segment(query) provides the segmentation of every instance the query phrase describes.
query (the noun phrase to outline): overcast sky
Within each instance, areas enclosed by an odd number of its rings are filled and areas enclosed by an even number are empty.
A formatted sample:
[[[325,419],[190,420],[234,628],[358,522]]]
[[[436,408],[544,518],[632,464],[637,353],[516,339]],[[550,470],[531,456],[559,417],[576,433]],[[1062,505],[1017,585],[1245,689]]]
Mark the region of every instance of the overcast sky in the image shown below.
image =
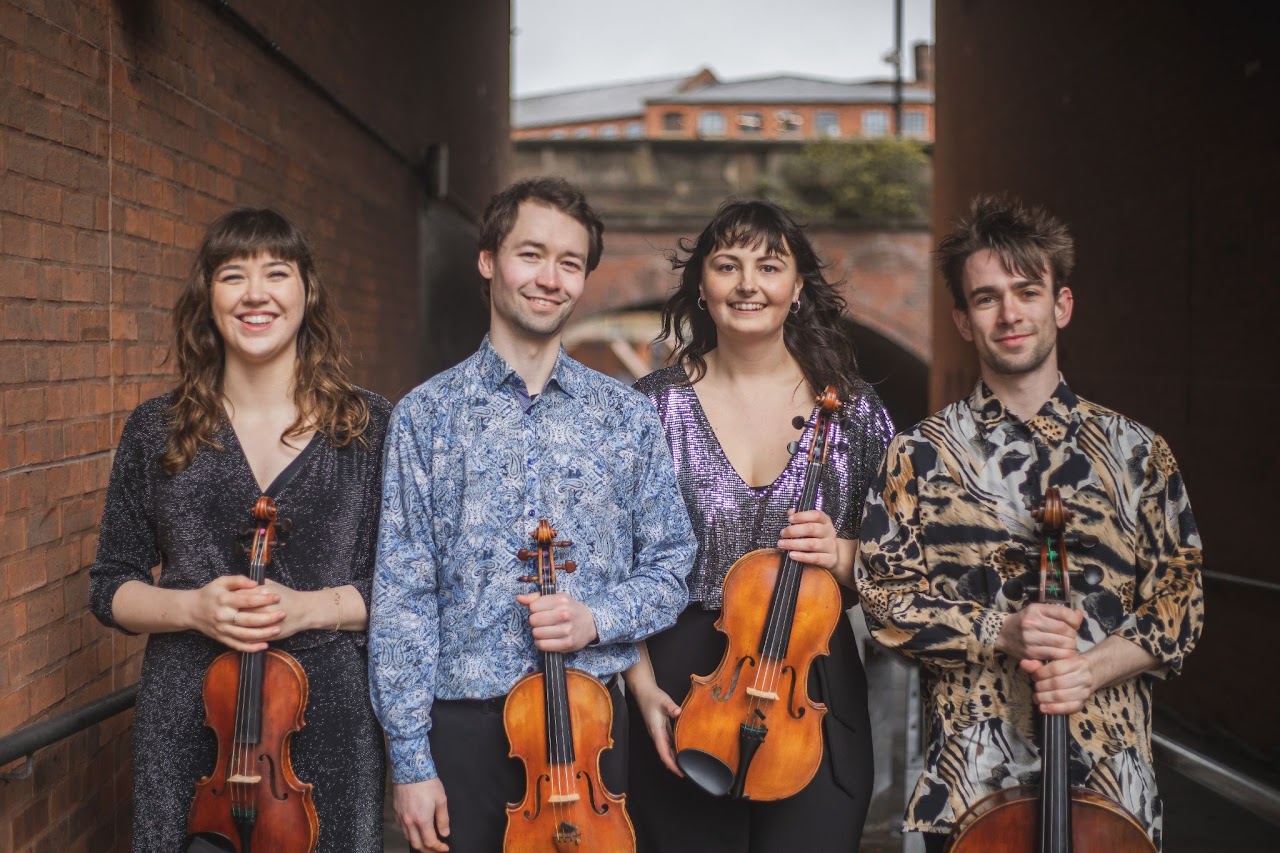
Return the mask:
[[[708,66],[723,80],[788,72],[841,79],[891,76],[892,68],[881,59],[893,46],[893,0],[513,0],[512,96],[679,74]],[[910,45],[917,41],[933,41],[933,0],[904,0],[904,45],[907,55],[904,73],[909,80],[913,73]]]

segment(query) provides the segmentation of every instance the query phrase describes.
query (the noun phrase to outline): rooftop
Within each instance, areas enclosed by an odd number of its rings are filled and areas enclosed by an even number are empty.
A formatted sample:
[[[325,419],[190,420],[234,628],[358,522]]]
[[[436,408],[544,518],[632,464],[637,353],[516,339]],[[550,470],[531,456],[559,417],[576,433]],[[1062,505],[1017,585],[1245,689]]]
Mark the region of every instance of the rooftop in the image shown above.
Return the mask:
[[[720,81],[706,68],[693,74],[591,87],[524,97],[512,100],[511,113],[512,126],[516,129],[543,127],[585,122],[642,117],[648,103],[675,104],[798,104],[893,103],[894,83],[879,80],[843,81],[789,74],[783,74],[732,81]],[[902,93],[903,103],[933,103],[933,89],[904,83]]]

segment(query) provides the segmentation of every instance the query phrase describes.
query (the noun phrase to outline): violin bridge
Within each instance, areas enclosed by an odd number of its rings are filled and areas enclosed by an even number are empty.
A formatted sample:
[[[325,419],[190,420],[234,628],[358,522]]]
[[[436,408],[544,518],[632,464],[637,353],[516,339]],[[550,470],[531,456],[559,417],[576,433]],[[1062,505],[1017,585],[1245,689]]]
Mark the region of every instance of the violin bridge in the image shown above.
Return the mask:
[[[251,776],[240,774],[236,774],[226,778],[227,783],[248,784],[256,784],[261,781],[262,776]]]
[[[577,802],[581,797],[576,793],[570,793],[568,794],[553,794],[548,797],[548,803],[555,804],[573,802]]]
[[[776,692],[764,691],[751,687],[747,687],[745,692],[749,695],[757,698],[774,701],[778,700],[779,696]]]

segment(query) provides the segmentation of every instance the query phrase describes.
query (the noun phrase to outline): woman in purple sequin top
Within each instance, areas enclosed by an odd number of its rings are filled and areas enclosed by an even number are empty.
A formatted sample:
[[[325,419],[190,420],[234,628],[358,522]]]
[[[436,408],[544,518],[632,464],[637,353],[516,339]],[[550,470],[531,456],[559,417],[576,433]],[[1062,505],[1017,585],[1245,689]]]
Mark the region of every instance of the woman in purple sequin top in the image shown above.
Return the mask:
[[[641,662],[627,672],[631,759],[628,797],[641,851],[857,851],[871,791],[872,763],[865,679],[849,621],[842,618],[831,639],[831,654],[814,662],[809,694],[826,705],[823,761],[810,785],[790,799],[764,803],[714,797],[679,775],[672,748],[671,724],[695,674],[711,674],[724,654],[725,637],[715,629],[725,574],[736,559],[753,549],[777,547],[790,551],[794,560],[831,571],[841,586],[846,606],[856,603],[851,573],[863,500],[894,428],[878,396],[858,375],[852,346],[841,325],[845,303],[804,233],[782,207],[760,201],[731,201],[723,205],[695,242],[684,241],[672,260],[682,283],[663,308],[663,334],[676,340],[675,364],[643,378],[635,386],[655,403],[672,452],[677,478],[700,545],[689,582],[691,603],[673,629],[649,639]],[[816,395],[827,385],[835,386],[843,402],[816,509],[795,514],[810,437],[807,430],[794,457],[784,448],[800,436],[790,423],[796,415],[811,421]]]

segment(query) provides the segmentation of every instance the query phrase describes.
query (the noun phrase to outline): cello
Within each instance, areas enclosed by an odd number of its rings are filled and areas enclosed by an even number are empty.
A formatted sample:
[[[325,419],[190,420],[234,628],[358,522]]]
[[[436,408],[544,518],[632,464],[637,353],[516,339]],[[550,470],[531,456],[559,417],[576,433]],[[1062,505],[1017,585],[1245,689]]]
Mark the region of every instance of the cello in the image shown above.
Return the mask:
[[[755,800],[778,800],[794,795],[809,783],[823,759],[822,720],[827,708],[808,696],[809,670],[815,658],[828,653],[830,639],[843,612],[838,584],[829,571],[799,564],[777,548],[751,550],[732,564],[723,583],[723,608],[715,627],[728,636],[726,651],[717,669],[710,676],[694,676],[674,729],[677,765],[691,780],[712,794]],[[813,510],[832,437],[833,418],[841,405],[834,387],[827,386],[819,399],[797,511]],[[794,456],[800,447],[795,441],[788,446]],[[795,418],[797,428],[805,426],[804,418]]]
[[[312,785],[298,781],[290,762],[290,736],[303,727],[309,687],[308,679],[298,660],[277,648],[257,652],[226,652],[218,656],[206,671],[203,690],[207,726],[216,732],[218,748],[213,773],[197,781],[188,819],[189,851],[224,851],[238,853],[310,853],[315,850],[319,836],[318,819],[311,793]],[[255,504],[249,576],[261,586],[276,543],[277,508],[272,498],[263,494]]]
[[[504,704],[504,726],[510,745],[510,755],[523,761],[527,780],[524,801],[508,805],[503,853],[538,853],[573,850],[585,853],[625,853],[636,849],[635,833],[625,807],[625,796],[611,794],[600,781],[600,753],[612,746],[613,706],[608,687],[590,674],[565,667],[562,652],[542,652],[543,671],[525,676],[511,689]],[[522,561],[537,561],[537,574],[521,577],[522,582],[536,582],[541,595],[554,595],[558,590],[555,571],[573,572],[577,566],[570,559],[557,567],[553,548],[572,546],[570,541],[555,541],[557,532],[542,518],[533,534],[537,550],[520,549],[516,555]]]
[[[1042,776],[1041,786],[1016,786],[995,791],[974,803],[956,822],[947,842],[948,853],[1064,853],[1102,851],[1109,853],[1157,853],[1157,849],[1138,820],[1121,805],[1090,789],[1070,785],[1068,749],[1070,738],[1068,714],[1041,714]],[[1067,560],[1065,526],[1074,514],[1066,508],[1056,487],[1050,487],[1032,516],[1040,525],[1039,602],[1070,607],[1072,579]],[[1092,567],[1084,572],[1085,583],[1094,584],[1101,578],[1101,571]],[[1018,587],[1016,579],[1005,585],[1007,598],[1020,598]]]

